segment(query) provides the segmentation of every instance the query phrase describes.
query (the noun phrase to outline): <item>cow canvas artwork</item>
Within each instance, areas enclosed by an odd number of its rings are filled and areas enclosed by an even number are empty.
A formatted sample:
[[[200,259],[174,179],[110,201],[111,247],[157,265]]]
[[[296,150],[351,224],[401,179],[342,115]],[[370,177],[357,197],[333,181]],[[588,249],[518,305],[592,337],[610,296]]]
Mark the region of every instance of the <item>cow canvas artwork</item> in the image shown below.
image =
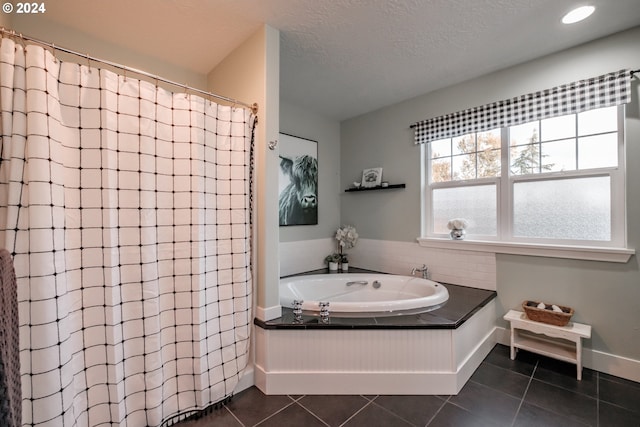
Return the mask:
[[[318,176],[317,143],[318,142],[281,133],[279,144],[280,173],[279,178],[279,222],[280,226],[299,225],[314,225],[318,223]]]

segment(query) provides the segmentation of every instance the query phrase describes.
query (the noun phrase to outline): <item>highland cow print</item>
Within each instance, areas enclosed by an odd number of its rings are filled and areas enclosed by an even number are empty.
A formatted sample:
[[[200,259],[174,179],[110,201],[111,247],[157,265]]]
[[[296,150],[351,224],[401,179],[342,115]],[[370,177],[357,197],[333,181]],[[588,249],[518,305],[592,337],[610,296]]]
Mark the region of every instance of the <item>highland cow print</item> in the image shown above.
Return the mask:
[[[294,225],[317,224],[318,199],[317,195],[318,169],[317,159],[309,155],[304,155],[292,158],[281,156],[280,166],[284,175],[288,177],[290,181],[288,185],[281,191],[279,199],[279,221],[280,225]]]

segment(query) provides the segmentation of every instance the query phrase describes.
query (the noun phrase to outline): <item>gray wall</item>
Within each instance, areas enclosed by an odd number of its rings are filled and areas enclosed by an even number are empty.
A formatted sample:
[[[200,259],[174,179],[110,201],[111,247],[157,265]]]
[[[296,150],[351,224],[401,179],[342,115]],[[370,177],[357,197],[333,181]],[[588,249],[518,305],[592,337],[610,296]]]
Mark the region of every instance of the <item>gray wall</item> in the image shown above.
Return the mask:
[[[640,69],[640,27],[624,32],[409,100],[375,112],[344,121],[341,128],[341,182],[343,189],[359,178],[360,171],[367,167],[383,166],[384,180],[407,183],[407,189],[365,193],[341,193],[341,221],[355,224],[362,237],[387,240],[414,241],[420,234],[420,179],[421,163],[419,147],[413,145],[413,133],[408,125],[420,120],[496,101],[625,68]],[[594,337],[585,345],[596,350],[640,360],[640,274],[636,255],[626,264],[619,264],[509,255],[497,255],[497,279],[498,301],[502,311],[517,307],[524,299],[537,299],[575,307],[575,321],[592,324]],[[640,159],[640,115],[638,82],[636,78],[633,84],[633,102],[627,106],[626,137],[628,247],[640,248],[640,186],[640,169],[634,166]],[[500,319],[499,325],[507,325]]]
[[[280,132],[308,139],[318,141],[318,166],[319,170],[318,183],[318,225],[294,226],[283,226],[279,228],[281,242],[285,242],[318,239],[331,237],[340,224],[340,122],[329,119],[281,100],[280,105]]]

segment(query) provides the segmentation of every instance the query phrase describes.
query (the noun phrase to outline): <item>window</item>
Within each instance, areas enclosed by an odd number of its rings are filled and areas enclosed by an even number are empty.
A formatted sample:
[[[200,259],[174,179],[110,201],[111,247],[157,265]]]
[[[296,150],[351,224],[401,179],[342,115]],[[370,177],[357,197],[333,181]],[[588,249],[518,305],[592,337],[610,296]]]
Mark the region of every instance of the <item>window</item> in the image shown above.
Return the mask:
[[[432,141],[424,145],[425,189],[423,236],[432,237],[444,237],[448,236],[447,221],[455,217],[468,219],[467,239],[597,246],[625,246],[624,214],[623,106],[613,106],[529,122],[522,124]]]

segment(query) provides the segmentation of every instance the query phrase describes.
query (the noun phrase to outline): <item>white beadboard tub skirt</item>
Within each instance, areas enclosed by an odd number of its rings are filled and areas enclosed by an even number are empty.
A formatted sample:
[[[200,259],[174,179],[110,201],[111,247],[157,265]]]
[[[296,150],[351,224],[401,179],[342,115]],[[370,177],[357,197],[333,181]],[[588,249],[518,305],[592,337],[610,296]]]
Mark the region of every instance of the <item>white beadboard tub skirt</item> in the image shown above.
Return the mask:
[[[457,329],[271,329],[255,328],[256,345],[255,384],[264,394],[357,394],[454,395],[459,392],[496,343],[495,329],[496,313],[496,303],[494,298]]]

